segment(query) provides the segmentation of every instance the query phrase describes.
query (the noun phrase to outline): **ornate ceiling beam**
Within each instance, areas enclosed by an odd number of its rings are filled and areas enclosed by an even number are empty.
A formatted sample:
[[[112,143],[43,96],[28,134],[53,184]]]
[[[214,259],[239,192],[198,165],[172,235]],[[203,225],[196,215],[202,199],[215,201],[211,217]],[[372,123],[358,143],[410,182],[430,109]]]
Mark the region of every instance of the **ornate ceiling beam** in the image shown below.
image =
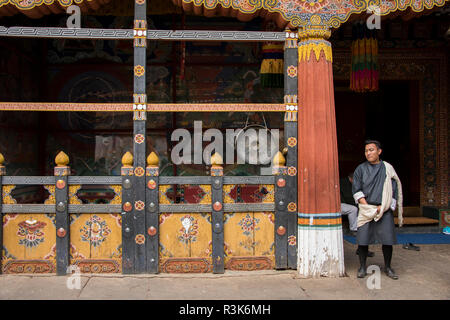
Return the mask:
[[[66,12],[67,7],[74,4],[80,6],[82,12],[87,12],[91,10],[97,10],[102,6],[110,2],[110,0],[36,0],[32,1],[10,0],[0,0],[0,16],[10,16],[19,13],[21,13],[33,19],[37,19],[50,14],[60,14]]]
[[[421,12],[435,8],[444,6],[449,0],[339,0],[231,0],[172,0],[174,4],[183,8],[185,11],[200,15],[211,16],[228,16],[235,17],[242,21],[247,21],[257,17],[261,17],[267,20],[275,20],[280,28],[308,27],[315,24],[314,22],[320,21],[320,25],[332,28],[337,28],[348,20],[354,14],[366,13],[370,6],[376,6],[380,16],[389,15],[396,11],[404,11],[408,9],[413,12]]]

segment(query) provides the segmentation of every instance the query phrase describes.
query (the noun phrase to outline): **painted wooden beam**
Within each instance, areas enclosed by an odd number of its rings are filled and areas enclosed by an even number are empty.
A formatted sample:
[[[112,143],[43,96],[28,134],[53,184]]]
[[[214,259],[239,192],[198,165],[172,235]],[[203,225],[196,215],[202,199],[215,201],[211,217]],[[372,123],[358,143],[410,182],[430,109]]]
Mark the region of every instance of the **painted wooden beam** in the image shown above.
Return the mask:
[[[244,103],[214,103],[164,104],[145,103],[136,98],[136,103],[48,103],[44,102],[40,103],[22,102],[0,102],[0,111],[37,111],[60,112],[76,111],[83,112],[132,112],[137,110],[138,105],[141,105],[141,110],[145,108],[149,112],[285,112],[285,104]]]
[[[134,184],[133,176],[134,172],[132,164],[133,164],[133,155],[128,151],[122,158],[122,165],[121,169],[122,181],[122,274],[134,274],[135,256],[135,241],[134,237],[135,231],[134,232],[133,214],[132,210],[134,198],[133,193],[133,182]]]
[[[68,176],[70,175],[69,158],[65,153],[61,152],[57,156],[55,160],[57,166],[54,168],[55,184],[55,188],[56,232],[56,270],[58,276],[66,275],[70,261],[70,217],[68,211]]]
[[[146,209],[145,213],[146,217],[146,248],[147,270],[148,273],[159,273],[159,196],[159,160],[155,153],[151,153],[147,159],[146,178]]]
[[[298,135],[297,131],[298,91],[298,35],[297,31],[286,30],[286,37],[284,55],[284,88],[285,94],[284,101],[286,105],[286,115],[284,125],[284,144],[287,149],[286,160],[287,171],[286,180],[286,199],[288,212],[287,219],[287,239],[288,243],[287,250],[287,260],[289,269],[296,269],[297,265],[297,236],[298,232],[297,221],[297,211],[298,205],[297,194],[297,153]],[[289,113],[296,115],[291,117]]]
[[[146,89],[147,64],[146,57],[147,41],[145,35],[147,31],[147,17],[146,19],[147,4],[147,0],[137,0],[135,3],[134,28],[134,108],[133,124],[134,160],[133,193],[134,197],[133,208],[133,216],[135,247],[135,258],[134,273],[147,273],[146,240],[146,156],[146,143],[147,139],[146,132],[146,106],[147,102]]]
[[[223,193],[223,168],[221,165],[223,162],[220,155],[214,154],[211,160],[212,167],[211,168],[211,196],[212,202],[211,209],[212,220],[211,218],[212,230],[212,249],[213,273],[224,273],[225,266],[224,259],[224,222],[223,224],[224,216]]]

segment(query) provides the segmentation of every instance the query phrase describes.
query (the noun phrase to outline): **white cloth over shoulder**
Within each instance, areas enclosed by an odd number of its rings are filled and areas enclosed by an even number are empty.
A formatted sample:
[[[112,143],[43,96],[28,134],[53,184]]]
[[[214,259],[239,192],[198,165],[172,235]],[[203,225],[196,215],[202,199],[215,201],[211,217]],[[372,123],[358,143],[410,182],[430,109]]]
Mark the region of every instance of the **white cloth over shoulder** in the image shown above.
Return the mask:
[[[383,185],[382,204],[381,202],[380,212],[377,212],[377,206],[368,204],[358,204],[359,209],[358,220],[357,224],[358,228],[371,221],[379,221],[387,210],[389,210],[392,202],[393,196],[392,182],[390,181],[393,179],[397,182],[398,192],[398,197],[397,201],[398,207],[398,215],[399,227],[403,227],[403,215],[402,217],[403,209],[403,203],[402,186],[400,180],[393,167],[387,162],[383,161],[386,169],[386,178]]]

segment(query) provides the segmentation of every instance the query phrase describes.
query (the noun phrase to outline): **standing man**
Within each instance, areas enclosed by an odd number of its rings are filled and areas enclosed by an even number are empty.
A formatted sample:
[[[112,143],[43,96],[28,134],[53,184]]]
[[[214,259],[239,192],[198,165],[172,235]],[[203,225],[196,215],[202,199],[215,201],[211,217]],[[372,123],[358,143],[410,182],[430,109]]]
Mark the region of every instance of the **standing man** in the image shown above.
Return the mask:
[[[341,215],[348,215],[350,233],[355,237],[357,233],[357,228],[358,208],[353,197],[352,189],[353,179],[353,173],[350,173],[347,177],[340,179],[340,188],[341,210]],[[367,257],[374,257],[374,252],[368,251]],[[359,250],[356,250],[356,254],[359,255]]]
[[[393,213],[398,202],[399,210],[398,209],[399,226],[401,227],[403,223],[402,214],[402,194],[401,183],[393,167],[388,163],[381,160],[380,155],[382,151],[380,143],[375,140],[367,140],[365,143],[365,156],[367,161],[359,165],[354,172],[354,177],[352,189],[354,199],[357,204],[358,202],[359,212],[357,223],[357,239],[360,263],[360,267],[357,274],[358,278],[363,278],[367,275],[366,270],[366,260],[368,253],[368,248],[369,244],[381,243],[385,266],[385,272],[387,276],[395,280],[399,278],[391,267],[391,261],[393,249],[393,245],[397,243]]]

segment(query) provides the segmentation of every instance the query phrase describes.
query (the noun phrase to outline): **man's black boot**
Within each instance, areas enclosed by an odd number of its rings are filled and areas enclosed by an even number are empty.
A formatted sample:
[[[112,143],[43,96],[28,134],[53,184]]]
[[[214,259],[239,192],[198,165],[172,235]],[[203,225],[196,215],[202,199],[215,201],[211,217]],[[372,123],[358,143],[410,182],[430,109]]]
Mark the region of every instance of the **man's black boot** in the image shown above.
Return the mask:
[[[389,267],[385,267],[385,272],[388,277],[392,279],[397,280],[399,278],[396,274],[394,270]]]
[[[357,250],[359,253],[360,267],[358,271],[357,276],[359,278],[363,278],[367,275],[366,270],[366,261],[368,250],[368,246],[363,246],[359,245]]]
[[[359,271],[358,269],[357,277],[359,278],[363,278],[367,275],[366,271],[366,267],[364,266],[360,266]]]
[[[393,269],[391,269],[391,261],[393,249],[393,246],[391,245],[383,245],[382,248],[383,253],[384,257],[385,267],[385,272],[388,277],[392,279],[397,280],[398,278]]]

